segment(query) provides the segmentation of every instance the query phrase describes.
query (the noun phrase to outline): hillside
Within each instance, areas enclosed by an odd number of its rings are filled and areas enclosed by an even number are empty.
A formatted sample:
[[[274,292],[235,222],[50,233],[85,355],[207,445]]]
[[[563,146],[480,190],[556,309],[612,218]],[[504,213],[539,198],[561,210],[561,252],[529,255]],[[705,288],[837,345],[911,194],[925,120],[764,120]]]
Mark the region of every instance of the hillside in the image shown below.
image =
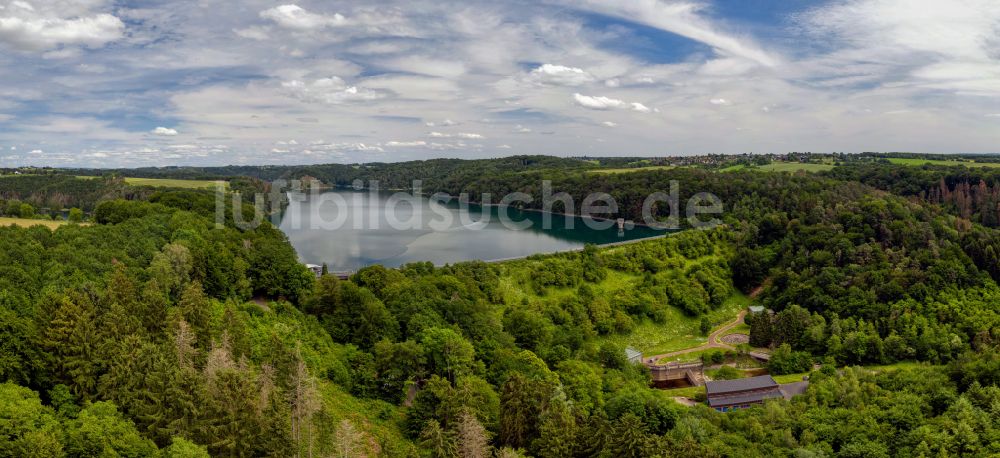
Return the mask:
[[[210,197],[191,190],[160,190],[147,199],[102,201],[94,210],[95,225],[42,228],[0,227],[0,305],[3,354],[0,365],[3,429],[0,454],[17,456],[36,449],[44,456],[165,455],[263,456],[480,456],[494,451],[501,456],[735,456],[822,455],[856,456],[983,455],[999,453],[1000,313],[995,254],[972,242],[996,243],[992,230],[954,215],[936,203],[907,199],[837,176],[742,171],[725,173],[680,168],[600,175],[572,169],[501,172],[454,185],[474,191],[533,190],[531,180],[550,178],[557,193],[610,192],[628,216],[642,195],[680,181],[683,197],[706,190],[726,201],[724,225],[709,231],[689,230],[661,239],[493,264],[472,262],[440,267],[420,262],[397,269],[366,267],[345,281],[328,275],[317,280],[302,266],[282,233],[265,223],[257,229],[215,228]],[[700,405],[686,408],[650,385],[648,370],[625,360],[624,345],[654,353],[699,346],[707,329],[732,320],[754,291],[753,301],[776,311],[748,320],[751,345],[776,349],[768,368],[777,373],[808,371],[821,362],[804,396],[723,415]],[[849,367],[905,363],[876,371]]]

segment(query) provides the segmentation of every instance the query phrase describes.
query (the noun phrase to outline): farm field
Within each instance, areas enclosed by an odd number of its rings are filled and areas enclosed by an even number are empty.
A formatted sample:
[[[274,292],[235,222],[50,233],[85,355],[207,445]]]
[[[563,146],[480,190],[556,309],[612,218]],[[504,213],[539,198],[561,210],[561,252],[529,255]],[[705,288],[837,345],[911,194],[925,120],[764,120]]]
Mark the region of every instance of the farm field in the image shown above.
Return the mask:
[[[812,173],[830,170],[836,167],[832,164],[822,163],[777,162],[773,162],[766,165],[751,168],[755,170],[773,172],[792,172],[803,171]],[[722,172],[732,172],[747,169],[747,166],[740,164],[721,169]]]
[[[21,227],[29,227],[39,225],[44,226],[50,229],[55,229],[64,225],[69,224],[69,222],[64,220],[59,220],[55,221],[51,220],[35,219],[29,219],[6,217],[0,217],[0,226],[4,227],[14,225]],[[81,225],[86,225],[89,223],[78,223]]]
[[[171,187],[178,188],[203,189],[202,188],[214,189],[218,183],[217,181],[197,180],[165,179],[137,178],[125,178],[125,182],[130,185],[137,186]],[[228,182],[222,181],[224,187],[228,189]]]
[[[148,178],[141,178],[127,177],[123,180],[128,184],[134,186],[142,186],[165,187],[176,188],[199,189],[214,189],[216,185],[217,181],[207,180],[162,179]],[[221,181],[226,189],[229,187],[228,182]],[[97,178],[99,177],[81,176],[78,178]]]
[[[614,168],[604,169],[588,170],[589,173],[604,174],[614,174],[629,173],[656,170],[669,170],[675,168],[674,166],[642,166],[644,167],[622,168]]]
[[[940,160],[911,158],[888,158],[889,162],[900,165],[915,166],[930,165],[953,166],[979,167],[996,168],[1000,168],[1000,163],[993,163],[975,162],[967,160]]]

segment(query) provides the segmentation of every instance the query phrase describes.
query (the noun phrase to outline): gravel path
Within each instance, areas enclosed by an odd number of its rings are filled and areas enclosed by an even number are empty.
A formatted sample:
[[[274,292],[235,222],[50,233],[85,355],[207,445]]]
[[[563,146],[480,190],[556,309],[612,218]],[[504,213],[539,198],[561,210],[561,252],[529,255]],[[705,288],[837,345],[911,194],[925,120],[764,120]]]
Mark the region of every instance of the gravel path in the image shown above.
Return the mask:
[[[718,339],[728,331],[744,322],[744,318],[747,312],[746,310],[742,310],[735,320],[714,331],[709,335],[706,343],[699,346],[673,352],[650,356],[643,359],[648,364],[656,364],[660,359],[670,358],[704,350],[716,348],[730,350],[734,350],[736,348],[723,342]]]

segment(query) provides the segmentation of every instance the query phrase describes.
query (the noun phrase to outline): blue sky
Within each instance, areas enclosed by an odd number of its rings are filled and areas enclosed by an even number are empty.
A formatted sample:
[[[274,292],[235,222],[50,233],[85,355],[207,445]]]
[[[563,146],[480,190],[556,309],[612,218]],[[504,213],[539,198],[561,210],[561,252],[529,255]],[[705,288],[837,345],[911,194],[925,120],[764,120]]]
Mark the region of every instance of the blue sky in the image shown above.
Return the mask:
[[[633,0],[455,1],[177,0],[0,0],[0,166],[31,165],[123,167],[160,165],[283,164],[412,160],[434,157],[478,158],[518,154],[591,155],[636,155],[808,151],[999,152],[1000,121],[1000,4],[994,0],[915,2],[911,0]]]

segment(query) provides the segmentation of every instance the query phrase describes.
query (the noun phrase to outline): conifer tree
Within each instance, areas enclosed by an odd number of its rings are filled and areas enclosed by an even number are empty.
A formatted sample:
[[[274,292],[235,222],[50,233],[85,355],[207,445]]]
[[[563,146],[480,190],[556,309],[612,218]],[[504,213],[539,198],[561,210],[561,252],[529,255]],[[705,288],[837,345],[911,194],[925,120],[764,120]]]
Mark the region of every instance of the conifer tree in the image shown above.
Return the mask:
[[[426,424],[423,430],[420,434],[420,444],[421,448],[428,451],[431,457],[436,458],[454,458],[458,456],[458,448],[453,434],[441,427],[441,424],[436,420],[430,419]]]
[[[200,283],[196,281],[190,283],[184,288],[178,305],[183,317],[191,327],[196,336],[199,347],[204,348],[210,347],[211,338],[209,301],[205,295]]]
[[[540,458],[572,458],[576,449],[576,435],[577,429],[576,420],[564,395],[560,392],[550,400],[541,415],[539,429],[539,437],[534,441],[533,446]]]
[[[43,333],[42,340],[43,346],[52,357],[52,368],[56,379],[67,385],[75,395],[83,399],[89,399],[94,395],[100,370],[96,358],[98,354],[98,335],[95,323],[96,309],[91,299],[86,294],[73,294],[58,299],[54,314]]]

